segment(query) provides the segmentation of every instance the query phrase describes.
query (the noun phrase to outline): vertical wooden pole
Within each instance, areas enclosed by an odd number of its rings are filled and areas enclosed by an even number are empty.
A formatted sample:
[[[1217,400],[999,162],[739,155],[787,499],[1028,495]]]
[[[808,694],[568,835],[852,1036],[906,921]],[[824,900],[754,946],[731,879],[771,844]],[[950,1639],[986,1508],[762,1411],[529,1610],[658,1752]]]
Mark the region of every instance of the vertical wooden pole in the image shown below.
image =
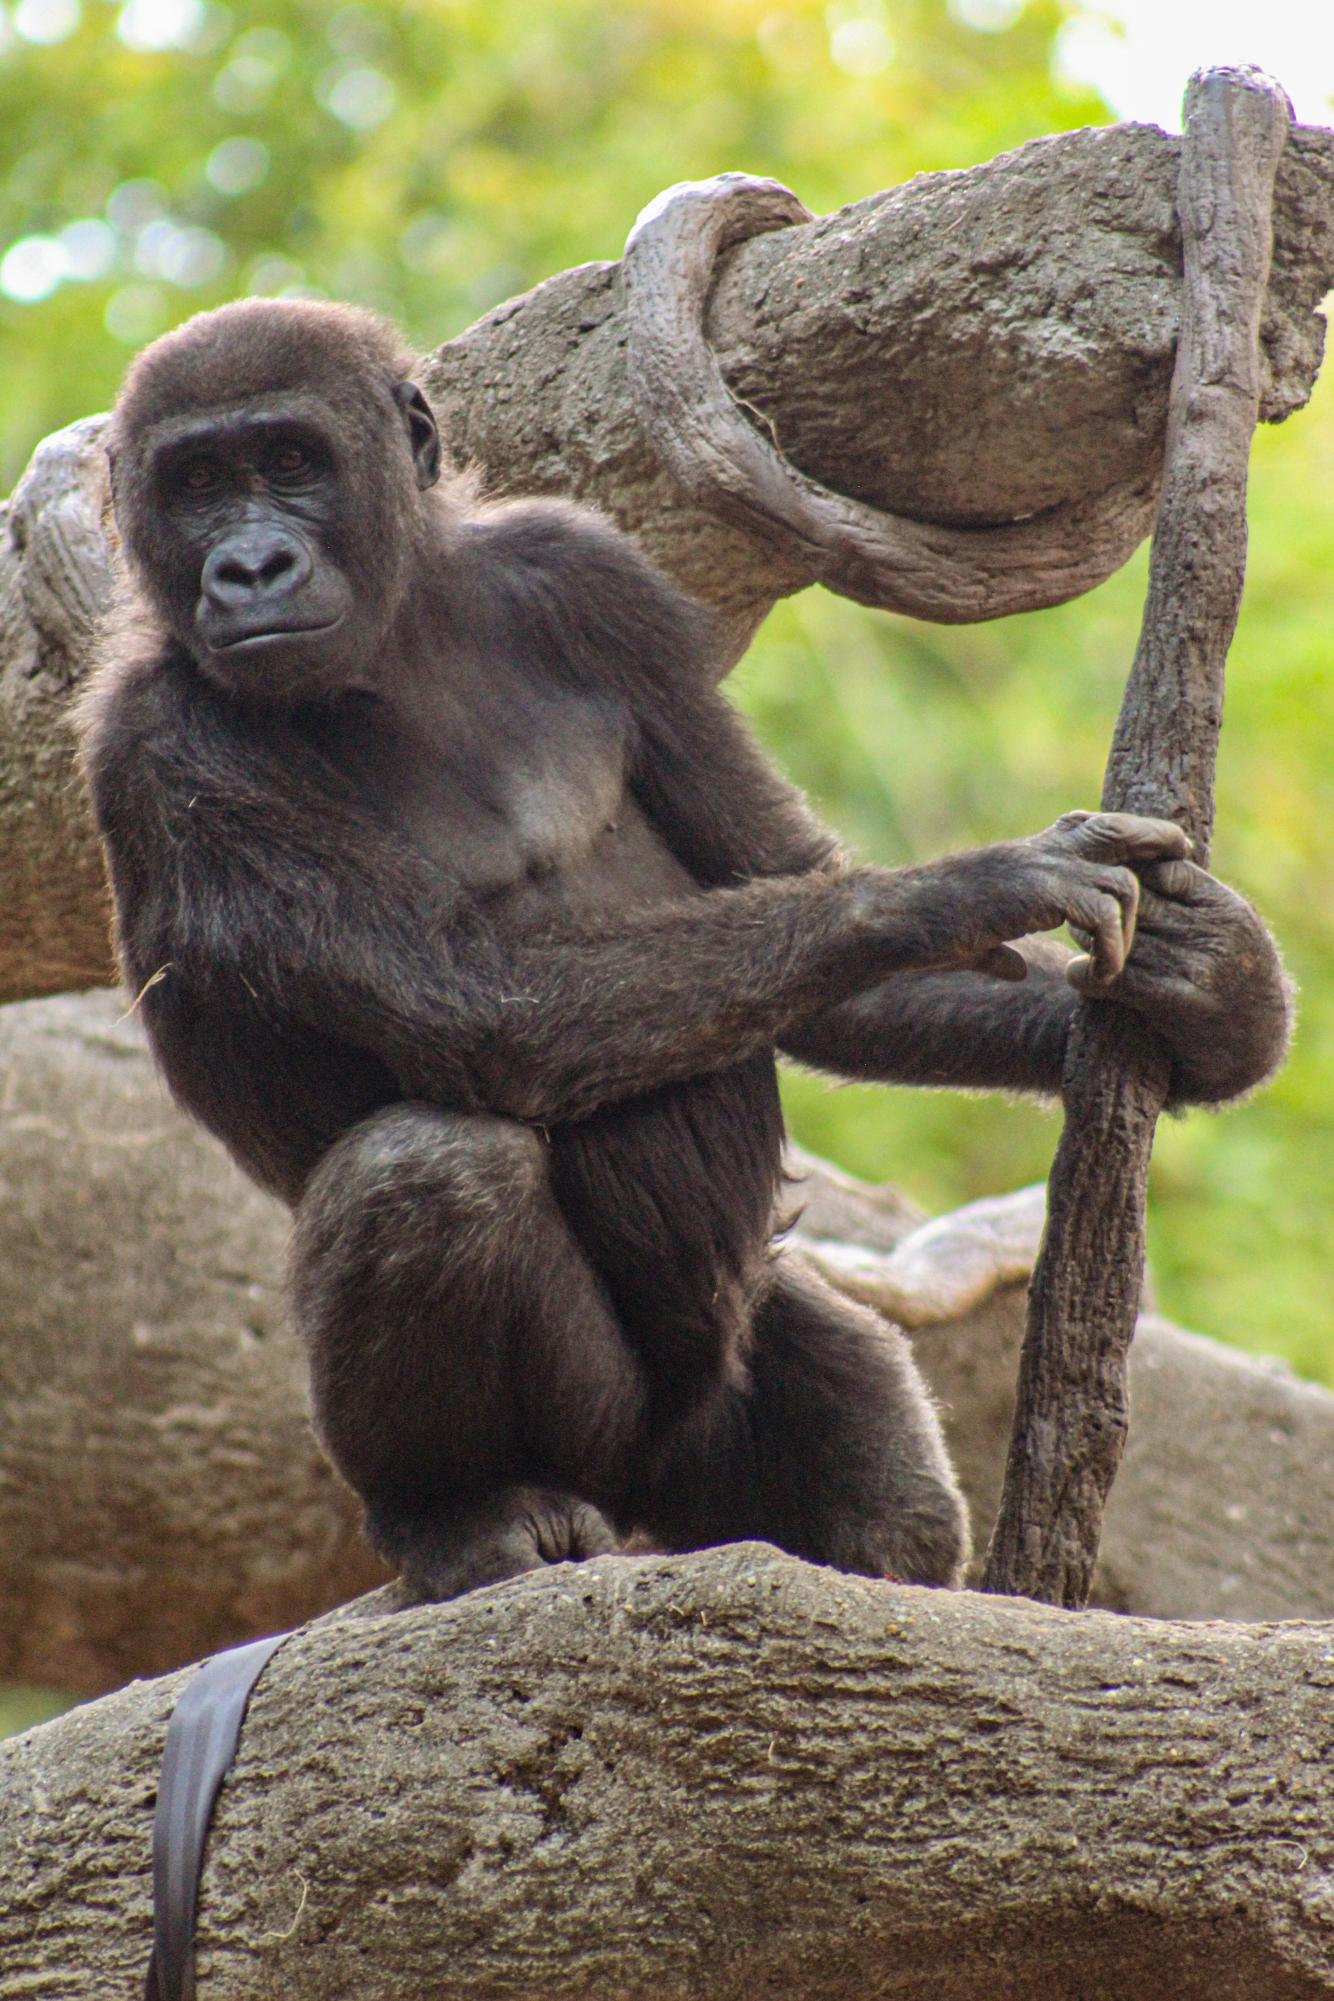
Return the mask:
[[[1197,859],[1207,860],[1213,821],[1213,784],[1227,655],[1239,608],[1245,569],[1247,466],[1259,403],[1259,328],[1270,260],[1272,185],[1293,114],[1282,89],[1254,69],[1199,72],[1188,86],[1178,187],[1184,266],[1182,319],[1169,412],[1165,481],[1155,529],[1143,626],[1108,765],[1102,806],[1176,820],[1193,836]],[[1166,1098],[1171,1067],[1162,1042],[1129,1010],[1088,1001],[1072,1029],[1063,1078],[1065,1125],[1050,1177],[1046,1233],[1031,1287],[1016,1414],[1001,1502],[982,1587],[1075,1608],[1086,1603],[1096,1560],[1104,1505],[1123,1449],[1127,1425],[1127,1361],[1143,1281],[1146,1178],[1156,1122]]]

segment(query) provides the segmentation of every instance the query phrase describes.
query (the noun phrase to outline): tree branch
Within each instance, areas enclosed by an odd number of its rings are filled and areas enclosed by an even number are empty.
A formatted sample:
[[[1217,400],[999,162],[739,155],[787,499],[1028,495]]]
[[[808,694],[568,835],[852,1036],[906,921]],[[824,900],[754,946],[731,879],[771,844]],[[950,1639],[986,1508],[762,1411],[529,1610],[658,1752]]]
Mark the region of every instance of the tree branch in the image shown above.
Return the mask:
[[[847,1579],[745,1544],[687,1559],[608,1559],[513,1581],[445,1607],[341,1619],[298,1635],[266,1667],[214,1819],[200,1903],[199,1992],[245,2001],[536,1995],[555,2001],[674,1995],[740,2001],[771,1992],[827,2001],[926,1991],[943,2001],[1010,2001],[1075,1992],[1091,2001],[1295,2001],[1334,1992],[1330,1942],[1334,1808],[1331,1627],[1174,1626]],[[148,1958],[150,1831],[157,1767],[178,1679],[135,1686],[0,1747],[0,1991],[39,2001],[135,1992]]]
[[[1184,315],[1169,409],[1167,472],[1154,539],[1142,634],[1121,711],[1103,797],[1104,808],[1173,819],[1191,835],[1200,862],[1207,866],[1226,659],[1240,606],[1245,569],[1247,471],[1260,397],[1258,334],[1270,262],[1274,179],[1291,124],[1291,109],[1281,88],[1254,70],[1197,73],[1187,91],[1180,197],[1185,253]],[[1061,1087],[1066,1120],[1050,1176],[1047,1230],[1033,1279],[1005,1488],[985,1571],[984,1588],[1078,1608],[1086,1602],[1096,1561],[1103,1509],[1123,1451],[1128,1421],[1127,1365],[1144,1269],[1147,1182],[1155,1129],[1171,1082],[1167,1048],[1148,1026],[1116,1010],[1085,1003],[1071,1032]]]
[[[812,221],[809,213],[782,184],[733,173],[670,190],[647,209],[632,233],[621,268],[628,323],[628,365],[637,418],[648,440],[678,483],[705,510],[760,538],[778,562],[794,562],[829,589],[869,605],[944,623],[970,623],[1065,602],[1098,584],[1128,559],[1147,531],[1157,485],[1152,469],[1094,495],[1062,501],[1004,525],[926,523],[840,493],[802,474],[757,417],[755,406],[734,400],[702,324],[720,252],[736,241]]]
[[[1123,125],[1045,138],[969,172],[926,175],[811,223],[750,237],[721,257],[704,325],[728,386],[804,475],[852,498],[927,522],[995,524],[1158,477],[1178,325],[1181,254],[1175,202],[1180,142],[1149,126]],[[457,454],[478,460],[505,490],[568,492],[610,509],[695,596],[753,622],[776,597],[811,580],[813,564],[776,564],[771,540],[712,517],[686,496],[649,443],[636,417],[620,264],[592,264],[567,272],[493,312],[438,352],[427,381]],[[1305,403],[1319,367],[1325,329],[1317,308],[1334,279],[1334,131],[1296,127],[1275,186],[1275,255],[1263,327],[1263,416],[1273,422]]]
[[[967,173],[926,176],[829,217],[740,243],[720,260],[704,325],[732,395],[749,405],[799,472],[852,499],[926,522],[997,524],[1115,490],[1151,492],[1158,477],[1179,301],[1175,142],[1151,127],[1127,126],[1057,136]],[[438,350],[423,372],[459,462],[478,461],[495,490],[572,493],[612,512],[683,586],[718,612],[734,660],[775,598],[809,583],[817,566],[695,500],[675,481],[637,420],[626,363],[627,326],[620,265],[588,265],[559,275]],[[99,428],[93,421],[46,441],[0,522],[0,1001],[71,989],[111,978],[100,867],[72,769],[63,709],[87,661],[90,626],[109,589]],[[1334,132],[1298,127],[1283,159],[1276,190],[1274,263],[1263,325],[1263,414],[1277,420],[1306,400],[1318,367],[1325,327],[1315,308],[1334,280]]]

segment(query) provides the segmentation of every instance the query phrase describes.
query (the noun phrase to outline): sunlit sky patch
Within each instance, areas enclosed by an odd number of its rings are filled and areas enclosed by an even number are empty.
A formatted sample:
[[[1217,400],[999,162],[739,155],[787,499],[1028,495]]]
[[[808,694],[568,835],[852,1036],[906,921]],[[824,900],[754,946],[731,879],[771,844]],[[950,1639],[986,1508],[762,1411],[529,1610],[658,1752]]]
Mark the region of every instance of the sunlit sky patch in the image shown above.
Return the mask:
[[[1058,59],[1064,73],[1095,86],[1121,118],[1143,120],[1179,131],[1182,92],[1190,72],[1203,65],[1251,63],[1271,72],[1287,90],[1300,121],[1318,124],[1334,124],[1334,0],[1093,0],[1061,31]]]

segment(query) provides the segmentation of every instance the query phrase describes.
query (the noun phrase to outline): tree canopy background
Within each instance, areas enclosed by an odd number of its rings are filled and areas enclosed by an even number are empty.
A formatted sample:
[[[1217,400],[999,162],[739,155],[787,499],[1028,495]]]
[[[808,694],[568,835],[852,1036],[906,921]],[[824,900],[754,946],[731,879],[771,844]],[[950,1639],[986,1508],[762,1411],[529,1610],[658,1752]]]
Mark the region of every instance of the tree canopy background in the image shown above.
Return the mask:
[[[0,477],[10,487],[41,435],[109,403],[130,352],[188,314],[244,292],[315,291],[389,312],[423,348],[448,338],[500,300],[575,262],[617,255],[637,210],[663,187],[735,167],[780,178],[820,211],[919,172],[970,165],[1040,134],[1109,119],[1106,105],[1061,74],[1065,0],[653,0],[624,12],[597,0],[407,0],[395,6],[207,0],[0,0]],[[1334,1195],[1334,802],[1329,621],[1334,530],[1334,388],[1324,382],[1308,412],[1257,439],[1252,492],[1252,561],[1224,731],[1215,865],[1266,909],[1303,991],[1299,1045],[1283,1078],[1242,1112],[1172,1124],[1160,1133],[1153,1185],[1151,1258],[1163,1307],[1178,1318],[1334,1382],[1334,1300],[1327,1232]],[[1071,805],[1096,803],[1110,732],[1139,626],[1144,556],[1081,603],[989,626],[945,630],[870,613],[815,591],[777,608],[732,685],[779,758],[862,853],[893,864],[1037,828]],[[933,1210],[1044,1176],[1057,1130],[1051,1113],[1003,1101],[829,1086],[794,1075],[788,1102],[798,1137],[863,1176],[895,1179]]]

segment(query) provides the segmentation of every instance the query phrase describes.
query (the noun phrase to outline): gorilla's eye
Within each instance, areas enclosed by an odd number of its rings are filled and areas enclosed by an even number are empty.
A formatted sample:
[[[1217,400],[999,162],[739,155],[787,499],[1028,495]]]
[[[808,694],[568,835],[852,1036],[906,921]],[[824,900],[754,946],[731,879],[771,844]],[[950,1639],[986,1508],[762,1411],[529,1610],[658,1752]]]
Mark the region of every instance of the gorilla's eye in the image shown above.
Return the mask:
[[[303,446],[295,443],[287,443],[277,448],[270,456],[269,465],[272,473],[288,479],[302,477],[310,472],[312,465],[310,454]]]
[[[184,467],[180,475],[180,484],[184,490],[193,494],[202,494],[211,491],[219,479],[219,468],[213,460],[200,457],[190,460]]]

